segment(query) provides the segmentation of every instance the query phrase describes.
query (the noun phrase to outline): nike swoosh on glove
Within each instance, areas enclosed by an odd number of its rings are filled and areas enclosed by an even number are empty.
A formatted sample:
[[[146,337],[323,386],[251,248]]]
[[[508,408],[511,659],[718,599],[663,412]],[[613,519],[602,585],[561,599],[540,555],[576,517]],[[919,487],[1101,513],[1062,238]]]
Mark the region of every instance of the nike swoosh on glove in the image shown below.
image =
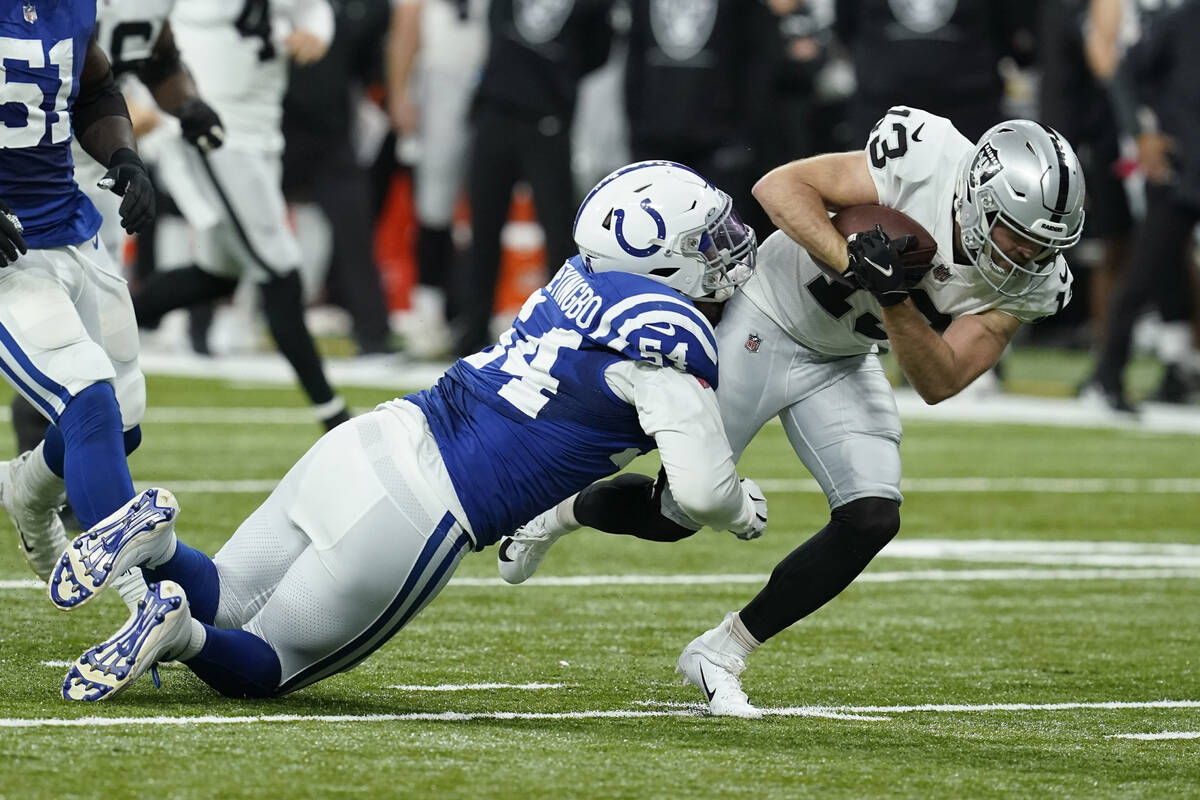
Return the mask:
[[[753,506],[754,514],[746,528],[742,531],[730,530],[736,537],[742,540],[750,540],[758,538],[766,532],[768,514],[765,494],[753,479],[742,478],[740,484],[744,494],[749,500]]]
[[[852,278],[859,287],[871,293],[882,306],[893,306],[905,300],[913,283],[906,280],[906,266],[902,255],[917,246],[917,237],[910,234],[893,241],[878,224],[873,229],[856,234],[847,244],[849,264],[846,274]],[[929,266],[925,265],[921,268],[926,271]]]
[[[191,97],[181,106],[177,114],[181,127],[183,137],[204,152],[214,150],[223,144],[225,135],[220,118],[213,108],[198,97]]]
[[[111,156],[108,170],[98,183],[99,188],[112,191],[123,198],[119,208],[122,227],[129,233],[135,233],[143,229],[153,220],[155,213],[155,190],[144,164],[136,152],[128,148],[120,148]]]
[[[27,253],[27,246],[23,238],[23,228],[17,216],[7,204],[0,200],[0,267],[5,267],[15,262],[20,255]]]

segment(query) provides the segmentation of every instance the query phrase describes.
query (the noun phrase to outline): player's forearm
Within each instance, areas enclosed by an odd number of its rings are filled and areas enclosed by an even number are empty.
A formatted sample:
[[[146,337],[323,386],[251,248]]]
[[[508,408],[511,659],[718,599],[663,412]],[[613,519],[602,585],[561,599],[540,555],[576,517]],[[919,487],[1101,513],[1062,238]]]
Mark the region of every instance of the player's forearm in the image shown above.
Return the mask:
[[[131,121],[128,116],[108,116],[96,120],[84,130],[76,133],[79,142],[85,151],[103,165],[108,166],[114,153],[122,149],[137,150],[136,139]]]
[[[842,272],[848,266],[847,243],[830,221],[827,211],[827,202],[818,189],[804,178],[804,162],[793,162],[776,168],[761,178],[751,191],[777,227],[816,258]]]
[[[900,366],[909,382],[927,404],[932,405],[954,396],[976,376],[965,376],[953,349],[927,322],[909,299],[896,305],[882,308],[883,322],[894,353]]]
[[[178,116],[185,103],[199,96],[193,79],[186,69],[181,66],[179,70],[149,87],[156,103],[164,111],[174,116]]]
[[[388,33],[386,75],[389,94],[394,98],[400,97],[406,92],[412,69],[420,44],[420,13],[421,6],[419,2],[411,2],[398,5],[394,10]]]
[[[670,496],[687,517],[695,522],[718,530],[743,529],[753,517],[754,511],[741,489],[732,458],[727,446],[721,452],[710,432],[700,437],[682,427],[678,430],[659,431],[655,437],[670,489]],[[720,431],[720,441],[724,441],[724,433]]]

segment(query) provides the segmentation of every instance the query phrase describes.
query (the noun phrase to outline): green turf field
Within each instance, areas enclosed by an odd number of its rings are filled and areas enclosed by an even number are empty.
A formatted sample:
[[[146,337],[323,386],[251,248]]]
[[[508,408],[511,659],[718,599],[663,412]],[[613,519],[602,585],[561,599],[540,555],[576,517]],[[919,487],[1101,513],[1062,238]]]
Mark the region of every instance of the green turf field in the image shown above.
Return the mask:
[[[751,597],[777,560],[823,524],[827,511],[775,425],[765,430],[740,465],[768,489],[772,522],[765,538],[751,543],[708,530],[672,546],[582,532],[553,549],[535,584],[498,586],[493,550],[466,557],[457,578],[420,618],[357,669],[275,702],[234,702],[217,697],[182,667],[166,666],[160,691],[146,677],[111,703],[83,706],[58,699],[66,662],[119,626],[125,611],[114,595],[69,615],[54,610],[28,578],[10,523],[0,520],[0,798],[133,797],[663,797],[1194,797],[1200,790],[1200,738],[1132,739],[1126,735],[1200,732],[1200,437],[1137,432],[910,422],[903,447],[908,485],[901,535],[856,584],[829,606],[770,642],[752,658],[743,679],[752,700],[773,712],[758,722],[704,717],[698,691],[678,685],[672,666],[683,645]],[[144,447],[131,459],[137,482],[177,488],[181,503],[180,533],[212,553],[318,434],[295,390],[152,377]],[[388,397],[386,391],[351,392],[359,407]],[[1040,380],[1036,364],[1015,379]]]

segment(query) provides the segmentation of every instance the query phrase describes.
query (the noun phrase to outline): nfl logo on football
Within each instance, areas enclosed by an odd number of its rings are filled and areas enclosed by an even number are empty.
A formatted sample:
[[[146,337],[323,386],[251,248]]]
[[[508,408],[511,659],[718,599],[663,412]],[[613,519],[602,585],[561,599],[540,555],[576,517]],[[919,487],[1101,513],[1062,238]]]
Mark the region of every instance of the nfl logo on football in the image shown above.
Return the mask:
[[[761,337],[754,334],[749,334],[748,338],[745,344],[745,348],[752,353],[758,353],[762,341]]]
[[[23,6],[23,14],[26,22],[31,24],[37,21],[37,11],[35,5],[27,1]]]

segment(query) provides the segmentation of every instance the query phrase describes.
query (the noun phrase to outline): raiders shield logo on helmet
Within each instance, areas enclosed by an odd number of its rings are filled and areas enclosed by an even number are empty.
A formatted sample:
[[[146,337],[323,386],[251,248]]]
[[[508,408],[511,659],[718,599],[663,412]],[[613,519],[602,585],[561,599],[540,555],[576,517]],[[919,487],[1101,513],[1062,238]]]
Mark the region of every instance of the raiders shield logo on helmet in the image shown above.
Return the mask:
[[[754,334],[749,334],[748,338],[745,344],[745,348],[752,353],[758,353],[762,341],[761,337]]]

